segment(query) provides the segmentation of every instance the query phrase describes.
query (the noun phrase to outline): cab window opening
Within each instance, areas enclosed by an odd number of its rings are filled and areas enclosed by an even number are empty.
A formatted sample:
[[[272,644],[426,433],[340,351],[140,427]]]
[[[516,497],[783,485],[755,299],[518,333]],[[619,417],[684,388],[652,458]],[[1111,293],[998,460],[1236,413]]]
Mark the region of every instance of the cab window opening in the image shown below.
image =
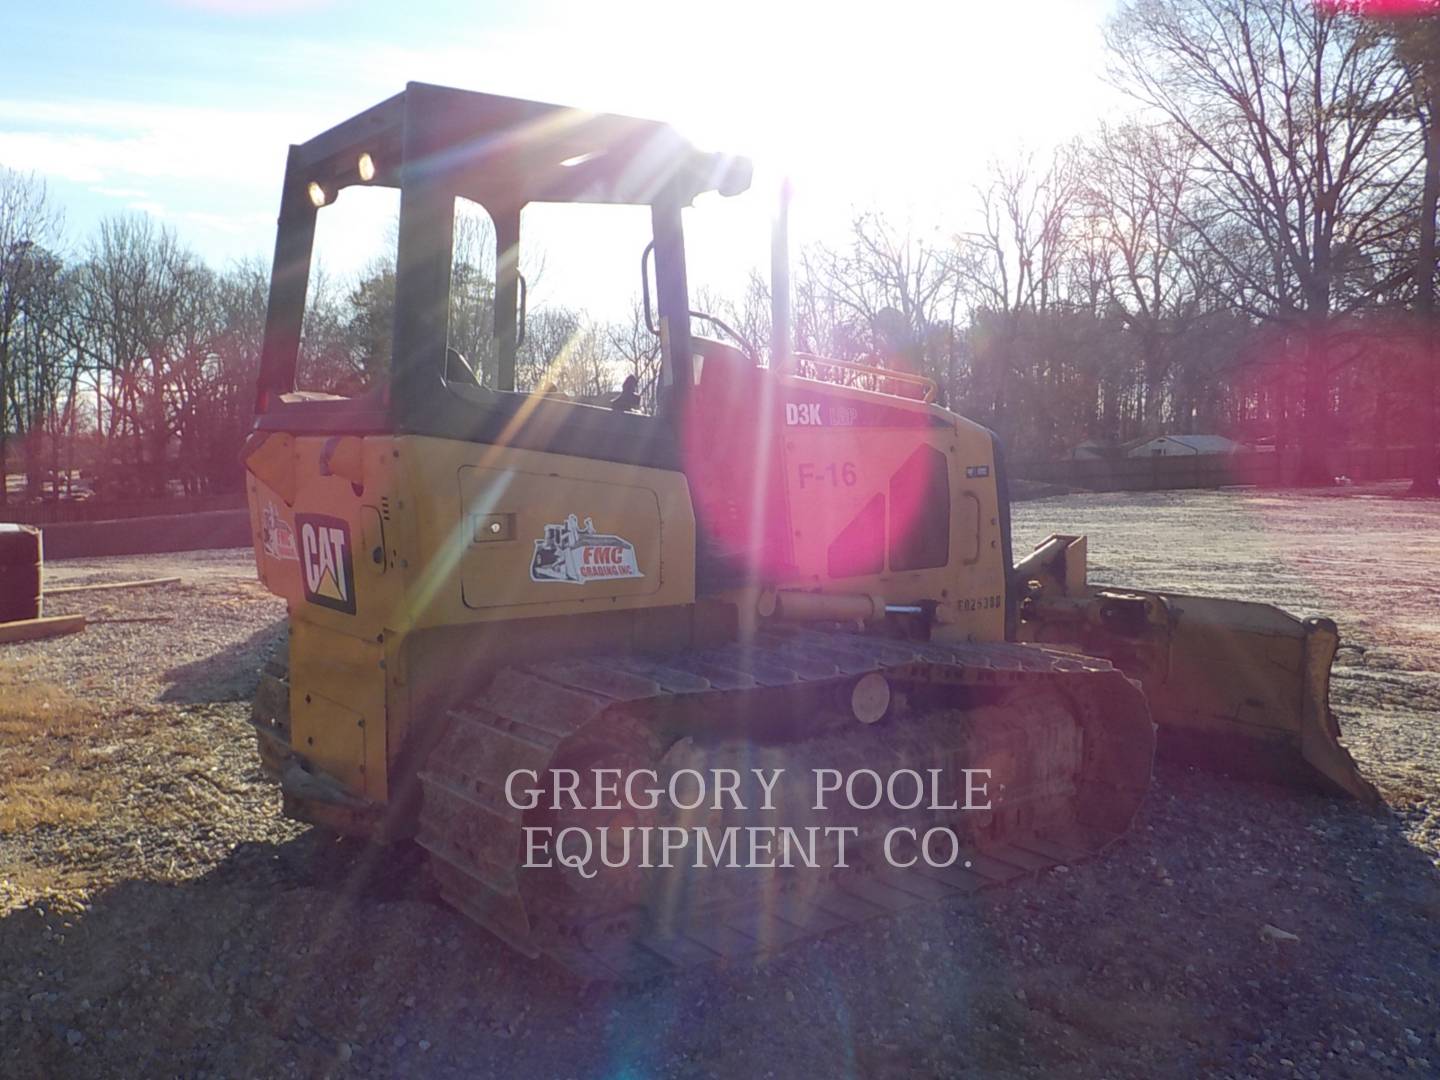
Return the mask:
[[[349,397],[360,396],[385,384],[391,367],[399,198],[397,188],[347,188],[318,212],[297,360],[295,385],[297,390]]]

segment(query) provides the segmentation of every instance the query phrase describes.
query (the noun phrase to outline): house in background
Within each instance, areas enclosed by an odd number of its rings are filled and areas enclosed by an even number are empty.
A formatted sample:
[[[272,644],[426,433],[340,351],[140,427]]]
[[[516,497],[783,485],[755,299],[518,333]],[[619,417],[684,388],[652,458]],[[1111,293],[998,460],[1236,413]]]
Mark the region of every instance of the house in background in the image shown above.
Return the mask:
[[[1138,439],[1124,445],[1125,456],[1131,458],[1143,458],[1163,456],[1191,456],[1235,453],[1244,449],[1243,445],[1227,437],[1216,435],[1162,435]]]
[[[1093,460],[1116,457],[1118,448],[1113,445],[1096,440],[1088,440],[1078,444],[1063,455],[1064,459],[1075,460]]]

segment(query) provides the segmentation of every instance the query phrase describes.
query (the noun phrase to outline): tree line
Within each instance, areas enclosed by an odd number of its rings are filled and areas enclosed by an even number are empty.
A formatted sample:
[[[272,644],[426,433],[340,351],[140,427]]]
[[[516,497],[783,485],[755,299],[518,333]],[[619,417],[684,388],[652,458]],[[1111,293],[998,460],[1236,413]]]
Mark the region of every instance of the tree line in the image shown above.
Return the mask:
[[[145,214],[109,218],[68,258],[63,254],[59,213],[39,180],[0,167],[0,460],[22,477],[25,497],[44,498],[86,490],[106,498],[227,493],[241,490],[238,452],[251,425],[266,313],[270,268],[257,260],[242,261],[220,271],[208,266],[169,229]],[[375,261],[343,283],[318,266],[310,284],[297,376],[300,389],[350,396],[381,382],[390,362],[395,273],[393,258]],[[660,353],[637,308],[628,319],[598,320],[573,307],[551,304],[529,312],[517,363],[517,383],[587,401],[608,400],[627,371],[643,377],[645,406],[653,410]],[[493,385],[496,365],[493,337],[493,242],[486,226],[471,217],[458,228],[451,296],[450,339],[484,382]]]
[[[1323,481],[1327,445],[1422,445],[1417,490],[1435,491],[1435,218],[1440,179],[1440,14],[1375,18],[1361,0],[1128,0],[1106,26],[1110,80],[1134,108],[1059,148],[992,162],[976,189],[956,192],[948,214],[968,224],[956,231],[898,221],[879,209],[857,212],[840,239],[803,247],[794,263],[791,302],[796,352],[913,371],[933,378],[946,404],[995,428],[1017,458],[1055,458],[1084,440],[1111,445],[1152,433],[1222,433],[1299,450],[1306,480]],[[239,486],[236,453],[248,427],[264,317],[268,270],[257,262],[213,270],[162,226],[144,216],[112,219],[67,254],[57,211],[36,179],[0,172],[0,462],[12,443],[35,495],[86,468],[102,493],[220,492]],[[601,401],[634,373],[646,406],[653,406],[659,353],[638,299],[625,319],[597,319],[567,305],[539,304],[528,311],[516,370],[519,386]],[[344,283],[315,274],[302,344],[302,382],[311,388],[350,393],[372,383],[388,367],[395,268],[382,260]],[[456,234],[450,341],[493,384],[493,256],[484,222],[463,218]],[[692,297],[692,306],[721,317],[766,360],[770,284],[756,272],[729,294]]]
[[[1107,25],[1110,82],[1133,103],[1133,111],[1050,153],[996,162],[970,200],[971,227],[953,236],[903,229],[874,212],[856,216],[848,243],[806,251],[796,283],[795,307],[801,347],[847,359],[881,356],[932,376],[959,410],[995,427],[1020,457],[1051,458],[1087,439],[1108,444],[1159,432],[1229,434],[1300,450],[1304,480],[1325,480],[1324,449],[1337,442],[1378,445],[1423,444],[1417,489],[1435,492],[1435,220],[1440,158],[1440,4],[1421,17],[1378,18],[1361,2],[1293,0],[1130,0]]]

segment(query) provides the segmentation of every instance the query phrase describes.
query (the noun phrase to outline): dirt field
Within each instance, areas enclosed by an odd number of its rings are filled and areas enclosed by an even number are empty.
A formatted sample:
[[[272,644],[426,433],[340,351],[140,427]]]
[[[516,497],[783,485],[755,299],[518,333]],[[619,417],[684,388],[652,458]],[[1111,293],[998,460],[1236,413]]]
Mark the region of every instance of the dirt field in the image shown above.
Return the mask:
[[[179,574],[181,585],[148,591],[81,594],[50,604],[51,613],[83,611],[96,622],[83,636],[0,648],[0,1076],[788,1077],[805,1076],[1191,1077],[1440,1075],[1440,601],[1440,507],[1347,489],[1342,496],[1200,492],[1048,498],[1016,507],[1017,553],[1054,531],[1088,532],[1097,577],[1142,586],[1275,600],[1299,614],[1329,613],[1355,648],[1341,654],[1333,694],[1349,746],[1391,805],[1377,816],[1342,803],[1162,767],[1135,831],[1106,860],[796,948],[761,969],[697,972],[643,987],[579,990],[478,933],[437,901],[416,858],[401,851],[379,855],[277,817],[278,796],[255,767],[245,705],[262,658],[281,630],[283,607],[256,587],[247,551],[52,563],[52,584]],[[1296,934],[1298,941],[1262,941],[1265,924]]]

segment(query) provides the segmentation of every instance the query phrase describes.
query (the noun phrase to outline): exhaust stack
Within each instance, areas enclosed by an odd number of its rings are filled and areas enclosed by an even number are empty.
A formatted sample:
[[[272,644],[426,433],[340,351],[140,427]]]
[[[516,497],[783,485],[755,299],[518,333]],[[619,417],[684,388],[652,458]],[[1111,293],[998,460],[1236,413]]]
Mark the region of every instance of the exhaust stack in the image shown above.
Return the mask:
[[[792,366],[791,308],[788,229],[789,207],[791,196],[791,184],[787,176],[781,182],[776,212],[772,225],[771,264],[771,368],[781,372],[789,372]]]

